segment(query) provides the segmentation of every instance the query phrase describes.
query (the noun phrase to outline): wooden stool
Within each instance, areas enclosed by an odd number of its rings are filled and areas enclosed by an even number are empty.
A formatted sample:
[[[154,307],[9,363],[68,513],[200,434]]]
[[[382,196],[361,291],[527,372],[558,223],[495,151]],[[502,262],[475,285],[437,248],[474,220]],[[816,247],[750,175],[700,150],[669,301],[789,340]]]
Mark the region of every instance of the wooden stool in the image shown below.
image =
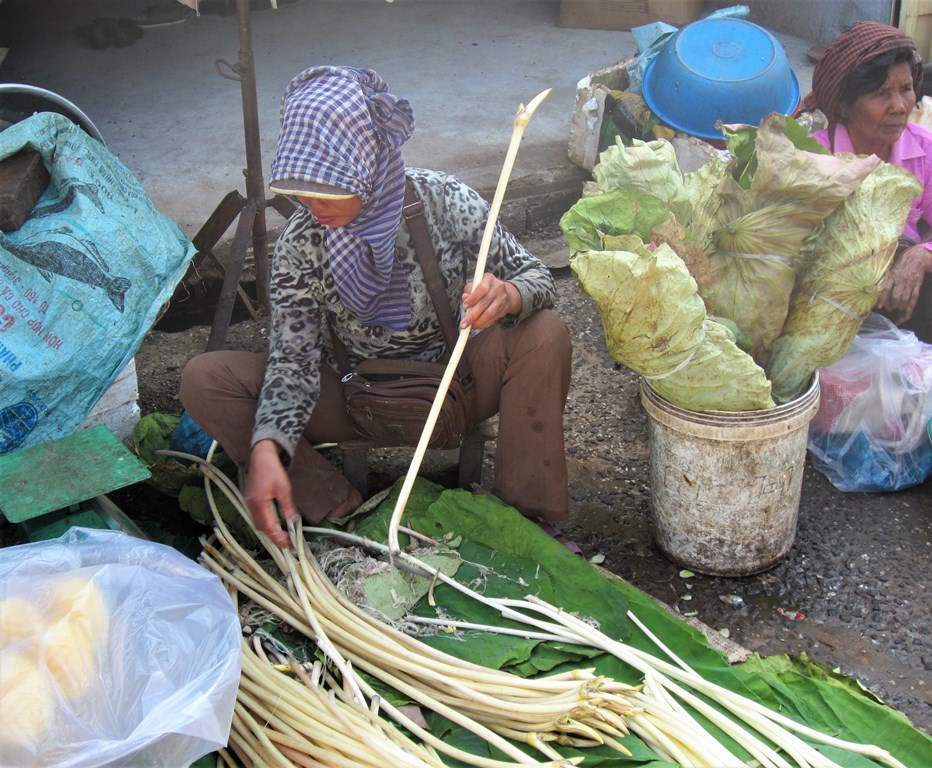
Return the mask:
[[[478,424],[465,436],[459,449],[458,466],[458,487],[467,489],[481,481],[481,474],[486,442],[496,439],[496,431],[492,422],[488,420]],[[343,471],[345,476],[364,498],[368,498],[368,481],[367,452],[372,449],[400,447],[362,438],[356,438],[337,444],[343,453]]]

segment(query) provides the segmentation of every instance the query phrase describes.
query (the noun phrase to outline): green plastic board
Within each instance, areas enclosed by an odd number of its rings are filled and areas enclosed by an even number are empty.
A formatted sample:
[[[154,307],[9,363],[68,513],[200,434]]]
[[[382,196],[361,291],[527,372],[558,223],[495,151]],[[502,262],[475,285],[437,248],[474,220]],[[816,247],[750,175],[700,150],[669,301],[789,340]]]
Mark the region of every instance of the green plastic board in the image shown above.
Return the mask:
[[[100,529],[106,529],[110,527],[104,519],[95,511],[91,509],[82,509],[73,513],[65,514],[59,517],[52,514],[21,523],[20,527],[28,542],[57,539],[73,527]]]
[[[0,457],[0,510],[10,523],[20,523],[146,479],[151,475],[137,457],[104,426],[96,426],[81,430],[61,439],[34,446]]]

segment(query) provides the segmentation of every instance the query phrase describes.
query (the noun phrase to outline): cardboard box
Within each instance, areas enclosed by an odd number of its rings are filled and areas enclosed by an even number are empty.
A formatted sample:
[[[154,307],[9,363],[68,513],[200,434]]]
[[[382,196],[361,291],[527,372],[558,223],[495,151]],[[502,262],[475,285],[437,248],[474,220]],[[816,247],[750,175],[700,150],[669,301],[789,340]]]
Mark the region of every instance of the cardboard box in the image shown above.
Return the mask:
[[[604,114],[606,95],[613,90],[626,90],[629,86],[629,80],[626,68],[634,59],[627,59],[587,75],[578,82],[574,110],[569,127],[568,158],[575,164],[587,170],[591,171],[598,159],[598,152],[602,121]]]
[[[576,102],[570,124],[568,146],[568,157],[570,161],[590,172],[599,159],[599,150],[606,100],[612,91],[629,89],[627,68],[635,59],[628,59],[589,74],[580,80],[577,85]],[[701,139],[678,133],[671,139],[681,171],[685,173],[696,170],[714,157],[727,161],[728,151],[717,149]]]
[[[665,22],[675,26],[682,26],[698,19],[703,12],[704,0],[561,0],[558,26],[563,27],[614,30],[629,30],[635,27],[659,21]]]

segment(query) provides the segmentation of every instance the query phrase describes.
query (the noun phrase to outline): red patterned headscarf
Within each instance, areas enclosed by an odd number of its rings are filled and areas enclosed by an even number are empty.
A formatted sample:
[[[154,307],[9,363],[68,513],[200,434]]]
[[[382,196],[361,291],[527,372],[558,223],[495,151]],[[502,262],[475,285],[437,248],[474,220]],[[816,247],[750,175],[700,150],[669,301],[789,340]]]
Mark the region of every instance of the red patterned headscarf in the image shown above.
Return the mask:
[[[824,113],[832,125],[838,123],[840,100],[845,80],[850,73],[878,56],[901,47],[908,47],[916,51],[915,42],[895,27],[871,21],[858,21],[844,32],[827,48],[823,56],[814,69],[812,81],[812,92],[805,97],[805,107],[809,112],[817,108]],[[921,59],[917,52],[912,65],[913,84],[918,99],[922,98],[923,71]]]

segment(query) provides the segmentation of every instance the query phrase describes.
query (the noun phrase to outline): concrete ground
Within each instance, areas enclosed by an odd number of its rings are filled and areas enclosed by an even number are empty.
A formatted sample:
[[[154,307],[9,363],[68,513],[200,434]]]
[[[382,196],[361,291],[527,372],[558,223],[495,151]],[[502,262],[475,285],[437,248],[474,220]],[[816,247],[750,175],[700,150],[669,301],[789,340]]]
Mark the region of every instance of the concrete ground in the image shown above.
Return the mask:
[[[578,81],[587,74],[632,57],[637,49],[630,32],[559,28],[559,0],[278,0],[279,10],[255,0],[249,21],[255,66],[259,129],[265,182],[277,139],[279,98],[290,77],[309,66],[331,62],[377,69],[393,91],[410,99],[418,124],[404,151],[407,163],[453,172],[482,192],[492,193],[499,177],[517,108],[545,89],[553,89],[528,126],[509,187],[546,185],[568,179],[577,184],[580,172],[567,158],[567,141]],[[136,17],[154,2],[165,6],[169,0],[5,0],[0,3],[0,46],[10,50],[0,65],[0,83],[20,82],[48,89],[76,104],[99,129],[108,147],[136,174],[160,210],[192,237],[229,190],[244,190],[245,145],[240,83],[219,76],[217,61],[238,64],[240,34],[236,16],[216,13],[223,0],[202,0],[202,14],[181,25],[145,30],[142,38],[127,46],[93,50],[80,42],[74,30],[94,19]],[[806,41],[780,35],[805,93],[812,79]]]

